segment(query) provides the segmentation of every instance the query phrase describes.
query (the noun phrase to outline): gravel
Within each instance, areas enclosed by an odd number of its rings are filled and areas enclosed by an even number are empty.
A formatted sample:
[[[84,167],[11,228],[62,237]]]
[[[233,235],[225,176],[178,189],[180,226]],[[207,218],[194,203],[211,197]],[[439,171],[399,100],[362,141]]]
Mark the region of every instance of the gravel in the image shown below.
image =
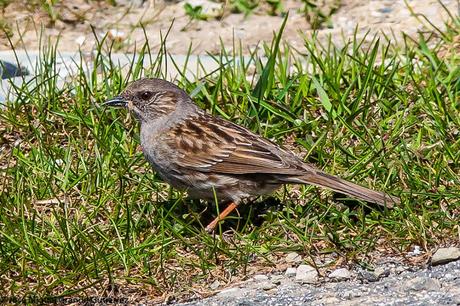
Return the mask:
[[[176,305],[266,305],[357,305],[361,304],[368,305],[460,305],[460,260],[441,265],[415,269],[399,263],[391,265],[385,264],[374,269],[373,273],[378,279],[372,282],[362,278],[360,269],[347,270],[349,279],[344,281],[338,281],[329,277],[323,277],[315,284],[298,283],[293,276],[279,275],[269,275],[262,281],[251,280],[241,284],[237,287],[226,289],[214,296],[198,301],[193,301]],[[339,274],[344,272],[343,267],[332,272],[341,270]]]

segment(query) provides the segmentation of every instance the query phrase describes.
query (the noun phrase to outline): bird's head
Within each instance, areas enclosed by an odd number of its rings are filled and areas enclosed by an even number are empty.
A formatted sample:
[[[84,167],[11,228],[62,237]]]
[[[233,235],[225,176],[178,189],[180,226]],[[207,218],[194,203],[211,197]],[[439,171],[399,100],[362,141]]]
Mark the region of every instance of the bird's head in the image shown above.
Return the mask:
[[[169,116],[178,109],[182,109],[186,110],[188,105],[194,105],[188,95],[181,89],[175,85],[165,80],[152,78],[145,78],[133,82],[119,95],[105,102],[103,106],[123,107],[131,111],[140,122],[147,122]]]

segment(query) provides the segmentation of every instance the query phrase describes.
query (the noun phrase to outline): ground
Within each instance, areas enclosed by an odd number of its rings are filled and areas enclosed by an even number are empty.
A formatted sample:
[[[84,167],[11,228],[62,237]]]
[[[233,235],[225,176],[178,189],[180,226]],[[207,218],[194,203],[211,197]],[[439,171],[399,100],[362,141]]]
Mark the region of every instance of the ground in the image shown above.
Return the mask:
[[[23,1],[10,2],[3,10],[3,17],[13,35],[11,39],[15,48],[24,48],[28,50],[35,50],[39,48],[39,36],[41,31],[53,39],[59,38],[61,51],[74,51],[80,48],[85,51],[92,51],[95,46],[95,35],[100,39],[108,33],[109,39],[114,41],[117,50],[131,52],[145,42],[145,35],[150,41],[154,52],[160,48],[160,36],[165,35],[170,27],[166,47],[171,54],[187,54],[190,47],[193,54],[220,53],[222,43],[228,51],[241,42],[243,52],[247,54],[263,42],[270,42],[282,23],[284,13],[271,16],[261,7],[256,8],[247,15],[222,8],[222,13],[218,17],[205,20],[191,20],[184,10],[184,1],[120,1],[116,7],[105,1],[88,2],[80,0],[70,2],[64,1],[47,10],[40,6],[25,6]],[[319,37],[325,40],[330,34],[333,41],[339,45],[356,33],[358,39],[367,34],[370,41],[376,33],[385,33],[389,39],[399,39],[402,31],[413,36],[420,30],[427,30],[424,26],[442,27],[448,16],[447,10],[454,13],[458,9],[455,1],[420,0],[416,1],[383,1],[340,0],[342,1],[324,1],[328,6],[336,5],[338,10],[331,14],[325,9],[328,18],[316,30]],[[304,38],[313,34],[312,25],[307,21],[304,2],[289,0],[283,3],[283,12],[289,11],[289,17],[283,37],[284,41],[298,49],[304,45]],[[11,48],[7,39],[3,36],[0,40],[0,49],[7,50]]]

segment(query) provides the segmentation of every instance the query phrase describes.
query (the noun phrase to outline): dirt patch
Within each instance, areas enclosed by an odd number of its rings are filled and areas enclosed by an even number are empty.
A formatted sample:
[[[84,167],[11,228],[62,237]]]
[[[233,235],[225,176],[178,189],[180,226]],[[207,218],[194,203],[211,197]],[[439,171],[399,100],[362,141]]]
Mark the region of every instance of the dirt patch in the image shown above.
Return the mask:
[[[24,5],[21,1],[12,2],[3,8],[2,27],[7,29],[15,48],[39,49],[41,32],[52,41],[59,37],[59,49],[65,51],[83,50],[90,51],[95,48],[96,36],[100,39],[108,33],[108,39],[113,42],[116,50],[127,52],[143,45],[146,35],[151,43],[152,51],[157,51],[160,47],[160,37],[170,30],[167,42],[168,52],[175,54],[186,54],[190,47],[193,54],[218,53],[223,45],[228,49],[241,45],[244,53],[248,53],[263,42],[270,42],[274,32],[277,32],[283,20],[283,13],[273,16],[264,11],[253,10],[249,15],[227,11],[222,3],[223,13],[216,17],[208,17],[207,20],[191,19],[184,8],[185,2],[157,1],[121,1],[115,6],[103,1],[86,2],[81,0],[71,2],[63,1],[55,6],[45,9],[41,6]],[[402,30],[411,36],[427,26],[432,29],[433,25],[442,28],[448,17],[447,8],[453,15],[458,13],[458,3],[454,1],[423,0],[406,2],[411,6],[407,7],[405,1],[375,1],[343,0],[338,2],[338,8],[316,33],[321,38],[325,38],[329,35],[338,44],[353,36],[356,28],[358,37],[364,37],[369,31],[368,40],[375,34],[384,32],[390,38],[399,38]],[[311,20],[304,10],[304,2],[291,0],[282,2],[283,12],[290,11],[283,40],[295,48],[302,48],[304,39],[312,34]],[[0,50],[7,50],[11,48],[6,35],[0,36]],[[204,3],[203,10],[215,10],[215,6],[208,8]]]

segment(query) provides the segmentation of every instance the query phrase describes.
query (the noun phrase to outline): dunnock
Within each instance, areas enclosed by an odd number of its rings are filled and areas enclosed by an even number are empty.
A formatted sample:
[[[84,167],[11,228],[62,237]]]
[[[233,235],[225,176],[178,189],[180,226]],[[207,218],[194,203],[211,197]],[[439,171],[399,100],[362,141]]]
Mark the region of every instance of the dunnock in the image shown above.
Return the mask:
[[[140,122],[140,142],[145,157],[162,179],[174,187],[188,192],[190,197],[212,200],[215,193],[220,201],[229,203],[228,207],[212,222],[207,226],[206,231],[213,231],[217,223],[228,215],[244,198],[271,193],[283,184],[309,184],[329,188],[337,192],[390,208],[399,203],[399,199],[381,192],[371,190],[323,172],[304,162],[292,153],[241,126],[209,114],[197,107],[187,93],[172,83],[160,79],[146,78],[132,83],[118,96],[108,101],[103,105],[127,107]]]

